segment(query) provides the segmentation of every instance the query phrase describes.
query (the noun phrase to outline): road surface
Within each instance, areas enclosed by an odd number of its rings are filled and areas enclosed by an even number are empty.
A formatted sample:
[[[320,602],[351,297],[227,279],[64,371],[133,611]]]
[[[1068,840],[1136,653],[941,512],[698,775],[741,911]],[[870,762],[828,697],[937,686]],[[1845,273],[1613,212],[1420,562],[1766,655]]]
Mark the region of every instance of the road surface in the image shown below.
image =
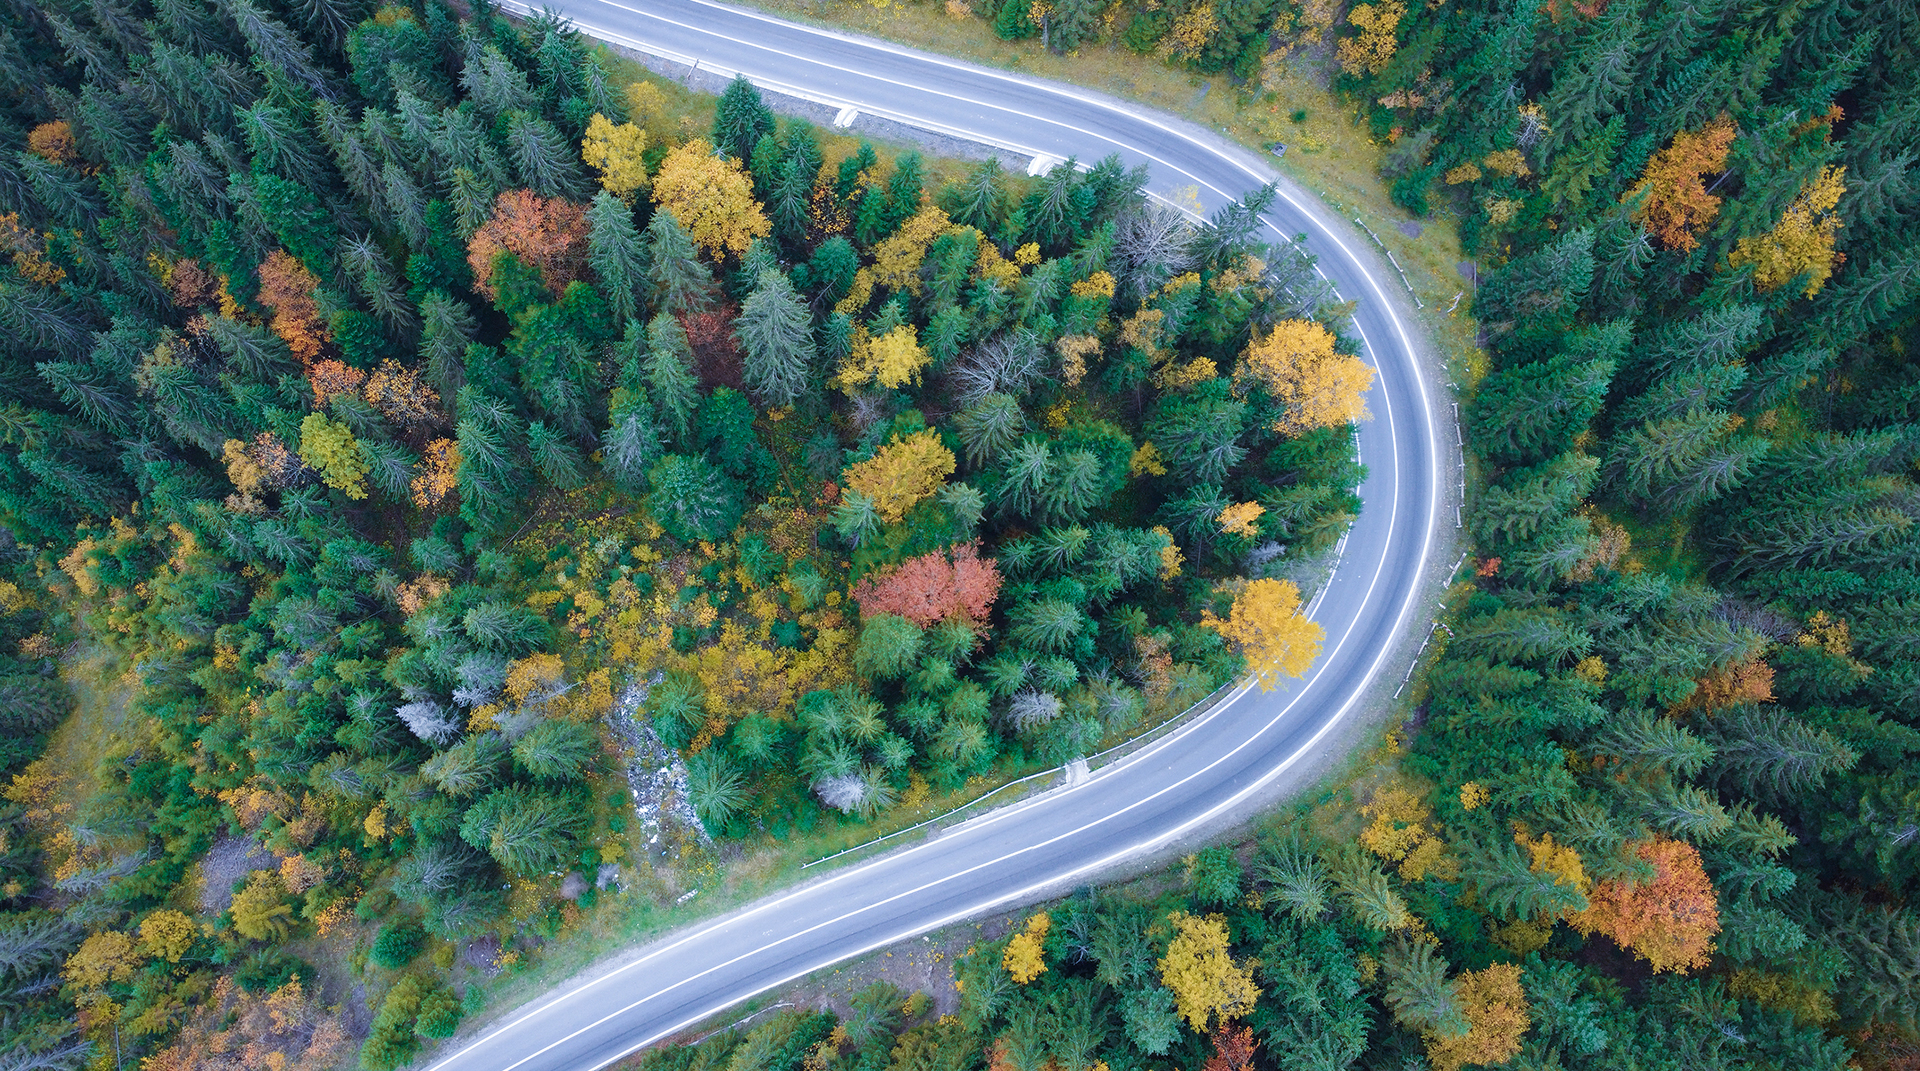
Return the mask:
[[[1349,716],[1405,631],[1426,624],[1417,609],[1422,571],[1438,533],[1442,489],[1433,407],[1446,401],[1424,378],[1411,329],[1394,311],[1393,276],[1373,274],[1350,234],[1323,208],[1297,192],[1283,192],[1267,219],[1275,242],[1301,233],[1344,299],[1358,299],[1356,325],[1377,375],[1358,447],[1370,475],[1359,491],[1365,506],[1346,540],[1339,565],[1311,611],[1328,634],[1324,651],[1306,677],[1272,693],[1243,689],[1183,730],[1083,780],[692,928],[586,981],[570,984],[500,1020],[431,1064],[438,1071],[583,1071],[608,1063],[750,997],[827,966],[947,924],[1056,892],[1245,813],[1312,766],[1316,745]],[[1084,165],[1116,152],[1130,165],[1150,164],[1154,193],[1194,188],[1208,213],[1274,177],[1258,158],[1177,120],[1077,90],[697,0],[552,0],[591,36],[727,76],[742,72],[761,87],[834,107],[844,121],[850,109],[1052,161],[1075,155]]]

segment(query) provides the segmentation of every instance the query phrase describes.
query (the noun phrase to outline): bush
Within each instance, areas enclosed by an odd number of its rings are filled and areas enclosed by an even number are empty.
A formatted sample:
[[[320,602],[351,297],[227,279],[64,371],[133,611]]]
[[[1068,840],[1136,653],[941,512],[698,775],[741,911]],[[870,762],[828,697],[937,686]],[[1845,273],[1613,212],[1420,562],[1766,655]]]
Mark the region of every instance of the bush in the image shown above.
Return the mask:
[[[421,1036],[438,1039],[450,1037],[456,1030],[462,1015],[461,1001],[447,989],[436,989],[421,1000],[415,1030]]]
[[[400,970],[418,956],[425,944],[426,935],[419,923],[410,920],[383,926],[374,942],[370,958],[376,965],[389,970]]]

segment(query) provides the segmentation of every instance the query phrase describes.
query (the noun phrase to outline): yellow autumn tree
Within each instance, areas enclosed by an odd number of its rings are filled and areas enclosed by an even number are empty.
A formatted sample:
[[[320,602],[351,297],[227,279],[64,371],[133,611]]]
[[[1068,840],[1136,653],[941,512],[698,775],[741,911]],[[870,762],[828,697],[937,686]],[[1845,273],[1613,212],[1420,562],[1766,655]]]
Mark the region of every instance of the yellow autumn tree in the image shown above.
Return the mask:
[[[348,425],[311,412],[301,423],[301,440],[298,453],[302,462],[319,472],[327,485],[343,492],[350,499],[359,500],[367,497],[366,482],[368,466]]]
[[[1290,581],[1263,578],[1250,581],[1234,600],[1229,618],[1223,620],[1209,611],[1203,611],[1201,623],[1240,647],[1249,666],[1264,690],[1271,690],[1284,677],[1300,677],[1319,653],[1325,629],[1302,614],[1297,586]]]
[[[1050,916],[1045,912],[1039,912],[1030,918],[1025,928],[1010,939],[1002,958],[1002,965],[1014,982],[1025,986],[1047,970],[1043,953],[1043,941],[1050,928]]]
[[[286,902],[287,890],[277,870],[253,870],[246,886],[234,896],[230,909],[235,932],[251,940],[277,940],[285,936],[291,928],[292,906]]]
[[[141,923],[139,929],[141,949],[149,955],[177,963],[190,948],[199,934],[199,928],[187,914],[174,909],[161,909],[147,916]]]
[[[581,147],[583,161],[599,172],[602,188],[630,202],[635,192],[646,185],[648,175],[643,158],[647,143],[647,132],[631,122],[616,124],[597,111],[589,121]]]
[[[1282,413],[1272,426],[1281,433],[1296,435],[1315,428],[1336,427],[1368,418],[1364,396],[1373,382],[1373,369],[1359,358],[1335,352],[1333,335],[1322,325],[1309,320],[1289,320],[1280,322],[1264,338],[1256,338],[1247,348],[1238,380],[1243,387],[1253,383],[1267,390],[1282,405]]]
[[[412,501],[418,508],[429,509],[438,506],[456,487],[460,456],[457,441],[442,437],[430,441],[423,451],[420,464],[409,486]]]
[[[1214,5],[1208,1],[1194,6],[1176,17],[1167,39],[1174,54],[1182,58],[1188,58],[1199,54],[1219,31],[1219,21]]]
[[[1216,518],[1223,534],[1230,534],[1253,538],[1259,536],[1258,519],[1265,513],[1265,507],[1256,502],[1249,501],[1230,505],[1223,509]]]
[[[1176,930],[1165,955],[1158,961],[1162,982],[1175,996],[1177,1013],[1198,1033],[1205,1033],[1211,1024],[1238,1018],[1250,1011],[1261,992],[1254,983],[1252,969],[1235,963],[1228,950],[1229,939],[1224,915],[1193,916],[1177,910],[1168,918]]]
[[[667,153],[654,179],[652,197],[657,207],[671,211],[695,242],[712,257],[744,255],[753,240],[770,234],[770,224],[760,204],[753,197],[750,180],[736,161],[714,156],[711,144],[696,137]]]
[[[929,204],[910,218],[893,234],[874,246],[873,282],[896,290],[905,289],[917,295],[922,289],[920,270],[932,241],[953,227],[944,210]]]
[[[1430,1033],[1424,1036],[1429,1059],[1436,1071],[1457,1071],[1465,1065],[1499,1066],[1518,1054],[1523,1036],[1531,1024],[1530,1006],[1522,987],[1520,966],[1499,962],[1479,971],[1463,972],[1454,982],[1455,1005],[1470,1026],[1465,1034],[1445,1035]]]
[[[1338,44],[1338,56],[1343,69],[1350,74],[1377,75],[1392,60],[1397,44],[1396,30],[1406,11],[1405,5],[1397,0],[1388,0],[1382,3],[1362,3],[1354,5],[1349,14],[1348,23],[1360,32],[1356,35],[1341,39]]]
[[[100,989],[109,984],[130,981],[141,965],[142,959],[132,935],[118,931],[104,931],[90,935],[66,961],[63,971],[66,980],[77,989],[85,990]]]
[[[919,380],[921,370],[930,362],[930,355],[919,345],[915,328],[907,323],[897,326],[878,338],[868,339],[863,333],[857,336],[852,350],[839,376],[840,385],[847,390],[873,381],[888,389],[896,389]]]
[[[956,469],[956,456],[941,443],[936,431],[928,429],[913,435],[894,438],[872,458],[849,467],[844,473],[845,488],[869,497],[881,517],[889,524],[898,524],[913,505],[935,493]]]
[[[1825,285],[1833,272],[1835,235],[1842,222],[1834,210],[1845,189],[1845,167],[1825,167],[1819,176],[1802,189],[1771,231],[1759,236],[1740,239],[1728,260],[1734,268],[1754,264],[1754,283],[1763,291],[1773,291],[1804,274],[1808,279],[1803,294],[1810,299]]]

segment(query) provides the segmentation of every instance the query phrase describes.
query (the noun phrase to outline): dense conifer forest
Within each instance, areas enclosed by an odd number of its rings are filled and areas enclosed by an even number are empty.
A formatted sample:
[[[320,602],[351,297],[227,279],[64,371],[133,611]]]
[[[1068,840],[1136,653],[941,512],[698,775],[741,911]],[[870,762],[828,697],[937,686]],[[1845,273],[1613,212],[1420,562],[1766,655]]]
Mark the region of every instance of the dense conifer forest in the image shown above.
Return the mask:
[[[1027,177],[891,152],[777,121],[747,82],[702,105],[594,49],[553,15],[513,24],[488,8],[168,1],[9,7],[0,321],[7,333],[0,515],[7,537],[6,882],[0,940],[10,1067],[401,1065],[484,1003],[483,983],[604,913],[662,905],[727,859],[726,846],[865,820],[1079,755],[1186,708],[1253,666],[1297,674],[1319,645],[1297,587],[1357,509],[1351,427],[1371,375],[1342,334],[1346,318],[1300,252],[1253,241],[1264,190],[1203,224],[1148,198],[1118,159]],[[630,753],[665,757],[673,776],[634,812]],[[73,741],[115,704],[119,732]]]
[[[1266,190],[1200,224],[1153,200],[1117,159],[1026,176],[866,145],[775,117],[744,81],[702,104],[596,49],[553,15],[512,23],[489,8],[331,0],[10,0],[0,11],[0,724],[0,1068],[400,1067],[486,1006],[488,981],[758,844],[873,819],[1093,750],[1184,709],[1241,673],[1297,673],[1319,642],[1298,604],[1358,504],[1350,435],[1369,376],[1306,255],[1251,238]],[[1100,44],[1258,84],[1261,66],[1317,48],[1387,154],[1383,177],[1408,213],[1456,225],[1482,271],[1470,303],[1481,337],[1461,405],[1476,482],[1466,521],[1474,552],[1405,722],[1339,791],[1142,888],[1083,892],[960,959],[958,1010],[876,986],[844,1017],[801,1011],[642,1060],[657,1071],[1131,1071],[1435,1067],[1881,1069],[1920,1067],[1920,661],[1920,436],[1909,415],[1920,291],[1920,7],[1835,0],[1366,3],[1017,1],[985,11],[997,33],[1065,51]],[[627,755],[669,756],[665,798],[636,814]]]

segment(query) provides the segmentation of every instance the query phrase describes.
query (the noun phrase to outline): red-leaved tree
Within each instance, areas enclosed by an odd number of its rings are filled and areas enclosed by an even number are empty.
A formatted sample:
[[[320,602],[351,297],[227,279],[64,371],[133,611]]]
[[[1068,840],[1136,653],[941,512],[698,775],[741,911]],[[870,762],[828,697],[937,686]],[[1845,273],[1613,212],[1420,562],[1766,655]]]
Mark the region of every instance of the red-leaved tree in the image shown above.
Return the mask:
[[[895,568],[870,575],[854,585],[850,596],[860,603],[863,614],[896,614],[924,628],[943,620],[957,618],[976,624],[985,623],[1003,582],[993,559],[980,559],[977,540],[953,548],[948,552],[937,551],[906,560]]]

